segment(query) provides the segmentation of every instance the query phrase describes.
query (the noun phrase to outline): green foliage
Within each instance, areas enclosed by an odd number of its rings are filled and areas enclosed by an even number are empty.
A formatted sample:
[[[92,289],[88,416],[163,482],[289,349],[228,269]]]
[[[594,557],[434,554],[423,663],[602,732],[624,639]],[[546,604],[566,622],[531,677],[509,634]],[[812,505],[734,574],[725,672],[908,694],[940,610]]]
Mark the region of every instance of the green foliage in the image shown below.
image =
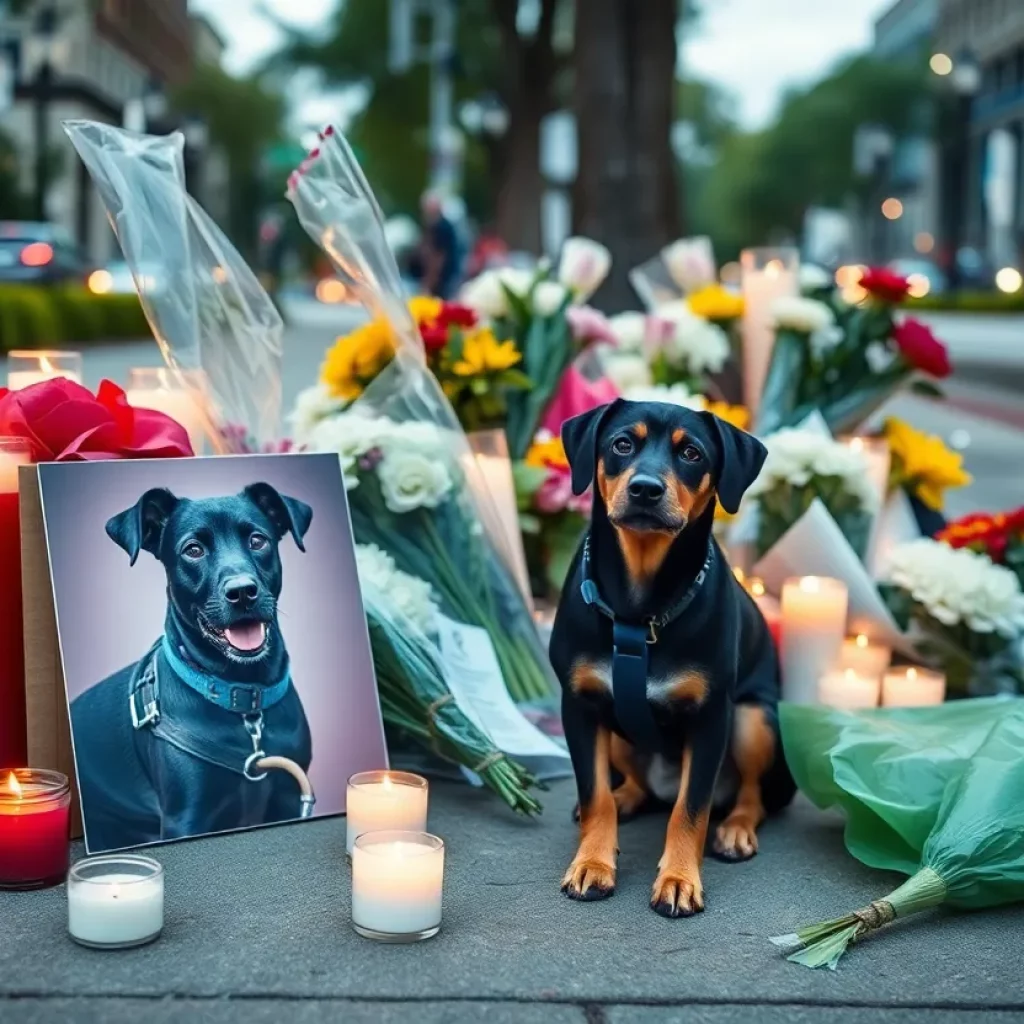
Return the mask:
[[[960,291],[954,293],[930,295],[920,299],[910,299],[905,303],[908,310],[959,312],[968,313],[1024,313],[1024,291],[1009,294],[998,291]]]
[[[19,157],[16,147],[8,135],[0,131],[0,219],[15,220],[30,219],[32,215],[32,204],[29,198],[21,193],[18,182],[19,174]]]

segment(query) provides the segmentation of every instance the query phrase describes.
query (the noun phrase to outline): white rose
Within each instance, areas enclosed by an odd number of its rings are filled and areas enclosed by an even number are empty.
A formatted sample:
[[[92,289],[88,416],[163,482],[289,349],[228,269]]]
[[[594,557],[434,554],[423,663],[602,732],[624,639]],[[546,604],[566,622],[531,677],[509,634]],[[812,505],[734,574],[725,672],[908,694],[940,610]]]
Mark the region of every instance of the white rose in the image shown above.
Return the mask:
[[[512,293],[517,296],[525,298],[528,294],[537,276],[537,270],[520,267],[503,267],[496,271],[499,282]]]
[[[459,295],[459,301],[473,310],[482,318],[491,319],[503,316],[507,313],[507,297],[501,285],[501,278],[498,270],[488,270],[464,284]]]
[[[643,356],[637,353],[612,350],[602,355],[602,368],[605,375],[615,386],[620,393],[624,393],[631,388],[652,385],[651,371]]]
[[[717,326],[691,312],[684,302],[664,304],[656,309],[656,316],[662,321],[668,321],[671,325],[668,341],[665,347],[666,354],[673,363],[683,365],[690,374],[697,375],[720,372],[731,352],[727,335]]]
[[[533,312],[540,317],[549,317],[554,315],[564,304],[569,294],[564,286],[554,281],[539,281],[534,288],[532,296]]]
[[[307,445],[315,427],[322,421],[343,411],[348,403],[333,396],[325,384],[320,383],[303,390],[297,397],[295,407],[287,418],[291,428],[291,439],[298,445]]]
[[[609,323],[621,350],[638,352],[643,349],[646,332],[646,323],[647,317],[642,313],[634,311],[619,313],[609,319]]]
[[[396,569],[396,565],[392,557],[377,545],[373,544],[356,544],[356,560],[358,573],[362,586],[378,589],[382,594],[387,594],[392,577]]]
[[[452,490],[452,479],[447,466],[443,460],[433,459],[418,451],[408,451],[397,450],[388,453],[378,467],[378,477],[386,505],[393,513],[402,514],[421,507],[436,508]]]
[[[717,278],[716,267],[711,240],[706,236],[678,240],[662,250],[661,256],[673,280],[684,292],[692,292],[715,282]]]
[[[608,248],[592,239],[581,237],[570,237],[563,245],[557,275],[559,282],[574,295],[575,300],[582,303],[596,291],[607,276],[611,267],[612,257]]]
[[[827,329],[834,324],[834,315],[830,307],[818,300],[794,296],[781,296],[772,303],[770,310],[774,326],[778,329],[788,329],[810,334]]]
[[[663,385],[636,386],[624,392],[623,397],[631,401],[644,402],[654,402],[679,406],[698,411],[706,409],[706,400],[702,395],[693,393],[683,384],[675,384],[670,386]]]

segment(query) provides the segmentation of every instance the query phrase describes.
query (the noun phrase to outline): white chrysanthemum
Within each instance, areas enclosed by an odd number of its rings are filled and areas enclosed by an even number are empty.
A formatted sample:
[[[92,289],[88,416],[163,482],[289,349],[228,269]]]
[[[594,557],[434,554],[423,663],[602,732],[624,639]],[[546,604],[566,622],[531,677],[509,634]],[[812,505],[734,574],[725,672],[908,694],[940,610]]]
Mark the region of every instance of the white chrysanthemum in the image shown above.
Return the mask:
[[[624,393],[634,388],[652,385],[652,377],[650,369],[644,357],[638,353],[625,351],[611,350],[602,355],[601,363],[604,374],[615,386],[620,393]]]
[[[569,295],[569,293],[563,285],[555,281],[540,281],[535,286],[532,295],[533,309],[536,315],[543,317],[549,317],[555,314],[562,306]]]
[[[639,352],[643,350],[647,332],[646,327],[647,317],[642,313],[635,311],[628,311],[612,316],[609,320],[609,325],[617,340],[620,349],[627,352]]]
[[[314,429],[321,421],[334,416],[343,411],[348,404],[343,400],[334,397],[326,385],[320,383],[303,390],[297,397],[295,407],[287,418],[291,428],[291,438],[297,445],[306,445]]]
[[[706,399],[702,395],[693,393],[684,384],[679,383],[672,385],[660,385],[638,386],[628,389],[623,393],[623,397],[631,401],[646,402],[657,402],[680,406],[698,411],[706,409]]]
[[[356,545],[356,560],[361,585],[389,610],[397,613],[428,634],[435,631],[438,607],[432,586],[426,581],[399,570],[393,558],[375,544]]]
[[[385,503],[392,512],[403,514],[422,507],[435,508],[445,499],[452,489],[453,481],[446,462],[415,450],[389,450],[377,468],[377,473]]]
[[[987,556],[965,549],[954,549],[927,537],[898,546],[890,555],[887,574],[889,581],[907,592],[939,622],[948,626],[963,624],[975,633],[995,633],[1010,640],[1024,633],[1024,599],[1018,579],[1011,570],[994,564]]]
[[[809,334],[824,330],[834,324],[834,315],[832,309],[824,303],[814,299],[795,296],[780,296],[773,301],[770,308],[773,323],[776,328],[788,329]]]
[[[663,304],[656,311],[656,316],[671,323],[672,330],[665,346],[665,355],[671,363],[684,365],[688,373],[695,375],[720,372],[730,354],[729,338],[721,328],[692,313],[684,301]]]
[[[748,496],[755,498],[770,491],[779,484],[790,484],[797,487],[806,486],[815,477],[840,478],[843,482],[844,490],[867,511],[875,511],[879,498],[870,480],[867,461],[863,453],[812,430],[790,428],[778,431],[764,439],[768,454],[760,474],[748,490]]]

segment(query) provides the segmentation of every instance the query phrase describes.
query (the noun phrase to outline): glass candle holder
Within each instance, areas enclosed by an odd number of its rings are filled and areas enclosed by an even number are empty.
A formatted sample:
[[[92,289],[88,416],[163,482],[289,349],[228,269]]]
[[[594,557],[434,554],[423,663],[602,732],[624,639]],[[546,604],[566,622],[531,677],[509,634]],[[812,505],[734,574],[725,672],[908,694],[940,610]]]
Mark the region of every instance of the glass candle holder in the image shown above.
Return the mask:
[[[205,397],[207,391],[205,374],[198,370],[172,370],[165,367],[130,368],[126,398],[131,407],[155,410],[169,416],[187,430],[194,453],[199,454],[203,451],[207,430],[208,409]]]
[[[81,353],[73,351],[56,351],[15,350],[8,353],[8,389],[17,390],[41,382],[61,377],[69,379],[79,384],[83,383],[83,361]]]
[[[355,931],[363,937],[385,942],[404,943],[425,940],[437,934],[441,925],[444,863],[444,843],[440,838],[423,832],[396,830],[387,830],[366,833],[356,838],[352,853],[352,920]]]
[[[348,779],[346,805],[346,850],[351,857],[356,838],[361,834],[381,830],[394,830],[425,832],[428,804],[428,782],[423,777],[407,772],[384,770],[356,773]]]
[[[19,768],[0,774],[0,889],[21,890],[44,888],[61,883],[67,874],[69,857],[70,786],[68,777],[58,772],[39,769]]]
[[[812,704],[817,702],[819,678],[838,664],[846,630],[848,591],[844,582],[830,577],[807,576],[784,580],[781,603],[781,667],[783,698],[794,703]]]
[[[155,941],[162,932],[164,913],[164,872],[160,863],[148,857],[133,855],[110,855],[85,859],[76,863],[67,874],[68,924],[70,938],[81,945],[101,949],[120,949],[137,947]]]
[[[913,707],[937,705],[944,702],[946,690],[946,677],[944,673],[914,666],[900,666],[887,670],[882,681],[882,705],[889,707]]]

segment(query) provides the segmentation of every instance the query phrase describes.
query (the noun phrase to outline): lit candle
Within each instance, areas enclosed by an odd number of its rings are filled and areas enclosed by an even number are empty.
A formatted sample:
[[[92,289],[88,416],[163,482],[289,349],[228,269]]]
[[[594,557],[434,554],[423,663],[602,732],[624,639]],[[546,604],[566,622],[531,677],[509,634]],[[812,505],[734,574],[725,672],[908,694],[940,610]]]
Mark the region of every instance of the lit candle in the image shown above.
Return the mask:
[[[781,668],[784,699],[796,703],[816,703],[818,683],[822,675],[834,668],[839,658],[845,633],[848,599],[847,586],[840,580],[826,577],[807,576],[785,580],[783,585],[782,602]]]
[[[194,453],[202,453],[206,434],[208,412],[201,396],[205,394],[205,380],[199,371],[173,371],[161,367],[131,368],[126,396],[130,406],[162,412],[177,422],[188,432]]]
[[[16,768],[27,761],[26,737],[24,651],[21,567],[21,541],[19,511],[19,467],[31,461],[29,443],[19,438],[0,438],[0,583],[0,769]]]
[[[763,580],[758,577],[751,577],[745,580],[738,576],[747,591],[751,596],[764,618],[776,647],[780,647],[781,641],[782,613],[780,603],[778,599],[768,594]],[[742,569],[733,571],[742,574]]]
[[[367,938],[390,942],[410,942],[430,938],[438,933],[441,923],[444,862],[444,844],[438,837],[421,832],[389,830],[364,834],[356,840],[352,853],[352,921],[357,933]]]
[[[744,402],[753,417],[756,415],[774,344],[775,331],[773,326],[772,307],[776,299],[785,296],[796,296],[799,292],[798,274],[799,258],[797,250],[790,248],[753,248],[741,252],[741,284],[744,301],[742,332]]]
[[[18,390],[34,384],[60,377],[64,377],[79,384],[83,382],[83,363],[81,353],[70,351],[11,351],[8,355],[8,389]]]
[[[940,704],[945,700],[946,678],[943,673],[920,667],[908,667],[902,666],[888,670],[882,679],[882,705],[890,707],[914,707]]]
[[[362,834],[380,830],[393,830],[421,832],[426,828],[428,800],[428,783],[423,777],[407,772],[372,771],[355,774],[348,780],[346,804],[347,826],[346,849],[351,856],[356,838]]]
[[[164,910],[164,875],[162,866],[151,858],[132,855],[110,855],[78,861],[69,871],[67,887],[69,935],[80,945],[104,949],[121,949],[144,945],[158,938],[163,928]]]
[[[843,641],[840,662],[840,667],[852,669],[862,675],[880,677],[889,666],[891,659],[891,648],[885,645],[872,642],[864,633]]]
[[[848,668],[827,673],[819,680],[818,693],[819,703],[833,707],[851,710],[876,707],[879,701],[880,689],[880,680],[878,676],[869,676],[860,674],[852,669]]]
[[[64,881],[68,866],[69,844],[70,785],[67,776],[56,772],[24,768],[4,773],[0,778],[0,889],[33,889],[59,884]]]

